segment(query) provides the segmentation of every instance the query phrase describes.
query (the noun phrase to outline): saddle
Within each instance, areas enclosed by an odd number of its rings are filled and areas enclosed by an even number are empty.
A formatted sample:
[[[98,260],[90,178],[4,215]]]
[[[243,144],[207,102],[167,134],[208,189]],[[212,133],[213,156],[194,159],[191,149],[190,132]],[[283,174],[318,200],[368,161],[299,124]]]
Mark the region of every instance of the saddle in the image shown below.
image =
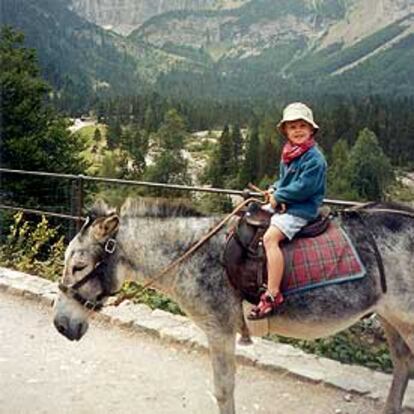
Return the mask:
[[[295,236],[295,238],[308,237],[315,237],[323,233],[328,227],[330,223],[330,219],[331,209],[328,207],[319,208],[318,216],[299,231]],[[256,203],[252,203],[245,211],[242,211],[241,217],[244,217],[247,223],[252,226],[266,229],[269,227],[272,214],[269,212],[260,208],[260,205]]]
[[[226,270],[230,283],[240,292],[243,298],[251,303],[256,304],[259,302],[263,287],[267,282],[267,275],[266,256],[262,240],[263,236],[270,224],[271,213],[262,209],[258,203],[253,203],[239,213],[239,218],[234,226],[230,231],[228,235],[226,245],[222,257],[222,261]],[[322,234],[329,227],[331,219],[329,208],[322,208],[317,218],[309,223],[294,238],[315,237]],[[282,243],[289,243],[289,241],[285,241]]]

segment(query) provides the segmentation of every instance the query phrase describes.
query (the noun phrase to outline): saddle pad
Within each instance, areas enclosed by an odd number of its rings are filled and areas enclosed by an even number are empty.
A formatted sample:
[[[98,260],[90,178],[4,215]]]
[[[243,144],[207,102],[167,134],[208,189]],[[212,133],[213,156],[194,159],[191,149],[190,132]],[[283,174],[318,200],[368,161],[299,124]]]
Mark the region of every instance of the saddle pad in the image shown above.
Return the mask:
[[[284,294],[290,294],[330,284],[337,283],[359,279],[365,276],[366,271],[352,243],[344,231],[340,227],[333,223],[331,223],[328,229],[319,236],[310,238],[299,238],[285,244],[282,249],[285,261],[285,270],[281,288]]]

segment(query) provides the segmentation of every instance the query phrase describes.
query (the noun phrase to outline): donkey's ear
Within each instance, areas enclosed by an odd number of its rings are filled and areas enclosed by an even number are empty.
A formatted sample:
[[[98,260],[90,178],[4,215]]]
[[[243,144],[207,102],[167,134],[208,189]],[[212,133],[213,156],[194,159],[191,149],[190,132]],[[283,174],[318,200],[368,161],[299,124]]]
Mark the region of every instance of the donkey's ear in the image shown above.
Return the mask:
[[[91,232],[94,237],[99,241],[104,240],[111,236],[118,230],[119,226],[119,217],[117,214],[113,214],[108,217],[101,217],[95,220],[91,228]]]

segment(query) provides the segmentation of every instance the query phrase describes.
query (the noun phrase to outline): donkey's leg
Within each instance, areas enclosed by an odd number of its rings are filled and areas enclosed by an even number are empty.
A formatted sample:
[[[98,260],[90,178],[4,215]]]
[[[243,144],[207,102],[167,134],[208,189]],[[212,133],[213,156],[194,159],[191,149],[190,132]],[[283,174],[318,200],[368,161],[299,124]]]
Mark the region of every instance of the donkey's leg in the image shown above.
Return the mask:
[[[381,319],[387,338],[394,367],[392,384],[387,399],[384,414],[402,414],[402,403],[409,379],[414,376],[414,355],[397,330],[391,325],[383,319]]]
[[[244,315],[243,306],[242,302],[240,302],[239,313],[239,327],[238,332],[239,332],[241,336],[238,342],[241,345],[251,345],[253,342],[251,338],[250,331],[249,329]]]
[[[211,331],[211,327],[206,333],[208,338],[210,354],[210,358],[212,363],[214,380],[215,395],[219,408],[220,414],[235,414],[234,392],[235,384],[235,373],[236,369],[235,362],[235,333],[224,332],[220,330]]]
[[[383,315],[386,320],[395,328],[404,340],[406,344],[411,351],[414,356],[414,322],[411,314],[410,316],[390,313]]]

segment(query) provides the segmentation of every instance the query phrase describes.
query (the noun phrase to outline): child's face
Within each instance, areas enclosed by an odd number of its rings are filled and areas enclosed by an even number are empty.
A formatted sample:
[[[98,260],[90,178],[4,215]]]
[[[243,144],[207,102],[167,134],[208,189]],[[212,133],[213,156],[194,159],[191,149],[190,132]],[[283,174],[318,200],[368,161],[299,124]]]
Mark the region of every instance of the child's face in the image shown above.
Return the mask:
[[[296,120],[294,121],[289,121],[285,122],[284,126],[284,130],[287,137],[292,143],[297,145],[301,144],[305,142],[312,136],[313,132],[313,128],[310,124],[303,120]]]

